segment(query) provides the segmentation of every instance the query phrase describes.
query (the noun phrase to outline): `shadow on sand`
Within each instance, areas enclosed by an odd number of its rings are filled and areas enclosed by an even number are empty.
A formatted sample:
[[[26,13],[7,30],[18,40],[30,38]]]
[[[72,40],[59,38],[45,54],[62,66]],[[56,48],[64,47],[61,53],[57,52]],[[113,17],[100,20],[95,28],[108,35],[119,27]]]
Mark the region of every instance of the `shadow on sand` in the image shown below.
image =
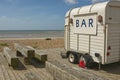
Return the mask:
[[[100,70],[104,71],[109,73],[116,74],[120,74],[120,62],[116,62],[116,63],[107,64],[105,65],[101,65],[101,69]],[[99,70],[98,67],[100,66],[96,63],[94,63],[94,65],[95,67],[91,69],[95,70]]]
[[[31,64],[36,68],[45,68],[45,62],[41,62],[35,58],[34,57],[31,61]]]
[[[102,70],[103,70],[109,73],[116,74],[120,74],[120,62],[118,62],[114,63],[105,65],[102,65]]]
[[[15,70],[26,70],[26,68],[24,64],[19,60],[18,61],[18,67],[12,68]]]

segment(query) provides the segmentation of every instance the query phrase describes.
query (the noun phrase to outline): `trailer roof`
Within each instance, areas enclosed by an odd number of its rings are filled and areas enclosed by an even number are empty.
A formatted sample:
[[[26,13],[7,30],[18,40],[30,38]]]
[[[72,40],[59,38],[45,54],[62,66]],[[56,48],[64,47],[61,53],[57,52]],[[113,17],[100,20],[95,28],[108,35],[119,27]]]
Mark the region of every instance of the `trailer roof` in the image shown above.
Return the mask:
[[[107,6],[120,6],[120,1],[116,1],[118,0],[114,1],[110,1],[98,3],[90,5],[77,8],[70,9],[66,14],[65,17],[71,16],[74,15],[86,14],[91,13],[97,12],[100,13],[105,13],[105,8],[106,10]]]

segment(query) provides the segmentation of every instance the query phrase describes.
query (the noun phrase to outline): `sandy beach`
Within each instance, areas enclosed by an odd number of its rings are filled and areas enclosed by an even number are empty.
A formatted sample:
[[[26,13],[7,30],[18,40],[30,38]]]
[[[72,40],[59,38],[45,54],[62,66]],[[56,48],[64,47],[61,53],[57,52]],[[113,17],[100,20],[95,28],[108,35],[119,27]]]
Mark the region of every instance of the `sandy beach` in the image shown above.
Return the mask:
[[[63,51],[64,45],[64,38],[51,38],[51,40],[46,40],[46,38],[13,38],[9,39],[11,38],[7,38],[5,39],[0,39],[0,51],[2,51],[5,46],[7,46],[14,50],[15,50],[14,47],[14,43],[18,43],[34,47],[35,48],[41,50],[41,52],[46,53],[47,53],[48,57],[48,61],[53,61],[57,62],[56,61],[61,63],[62,64],[69,66],[74,67],[79,69],[78,65],[69,63],[67,59],[62,59],[60,55],[60,52]],[[9,78],[4,80],[9,80],[10,77],[11,79],[11,80],[13,80],[12,78],[16,77],[15,76],[19,76],[16,78],[22,78],[19,80],[24,80],[24,77],[27,78],[26,75],[26,74],[30,74],[31,73],[36,76],[40,76],[40,80],[42,75],[43,76],[44,76],[43,78],[45,77],[45,78],[49,77],[50,74],[47,72],[45,68],[39,68],[33,67],[36,65],[26,65],[24,66],[28,69],[24,70],[19,70],[17,71],[10,68],[9,67],[4,57],[3,58],[1,53],[0,56],[0,60],[1,60],[0,64],[4,65],[4,69],[3,71],[1,74],[0,78],[4,73],[3,72],[6,72],[5,74],[14,75],[14,76],[6,76],[6,75],[2,77],[4,78],[8,77]],[[120,68],[118,63],[114,63],[116,64],[111,64],[103,66],[101,70],[97,71],[93,69],[86,69],[91,73],[96,74],[100,76],[108,78],[112,80],[116,80],[120,79]],[[0,67],[1,71],[2,71],[1,65]],[[49,75],[46,77],[46,73],[47,74]],[[44,80],[49,80],[47,79],[43,79]],[[34,64],[38,64],[37,62]],[[18,74],[20,75],[16,75],[16,73]],[[41,65],[40,62],[39,65]],[[10,73],[10,72],[14,72],[12,73]],[[14,79],[16,80],[17,80],[19,79]],[[8,70],[9,72],[8,74]],[[39,80],[38,78],[37,80]],[[43,73],[45,74],[42,74]]]
[[[57,48],[63,48],[64,44],[64,39],[62,38],[51,38],[51,40],[46,40],[46,38],[8,38],[4,39],[0,39],[0,51],[2,51],[4,46],[5,48],[6,46],[9,47],[14,50],[14,43],[18,43],[23,44],[27,46],[31,46],[37,49],[44,49]]]

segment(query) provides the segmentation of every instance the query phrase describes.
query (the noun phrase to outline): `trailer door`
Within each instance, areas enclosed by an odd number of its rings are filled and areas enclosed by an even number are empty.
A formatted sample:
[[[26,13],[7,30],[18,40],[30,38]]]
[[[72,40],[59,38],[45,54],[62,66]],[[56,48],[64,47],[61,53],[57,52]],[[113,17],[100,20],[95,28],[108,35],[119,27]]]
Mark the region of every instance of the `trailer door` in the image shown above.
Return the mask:
[[[107,63],[111,63],[120,61],[120,7],[116,6],[112,6],[111,8],[110,6],[110,12],[111,20],[108,26],[108,38],[107,53]]]
[[[110,18],[109,16],[110,23],[120,23],[120,6],[113,6],[111,7],[110,8]]]

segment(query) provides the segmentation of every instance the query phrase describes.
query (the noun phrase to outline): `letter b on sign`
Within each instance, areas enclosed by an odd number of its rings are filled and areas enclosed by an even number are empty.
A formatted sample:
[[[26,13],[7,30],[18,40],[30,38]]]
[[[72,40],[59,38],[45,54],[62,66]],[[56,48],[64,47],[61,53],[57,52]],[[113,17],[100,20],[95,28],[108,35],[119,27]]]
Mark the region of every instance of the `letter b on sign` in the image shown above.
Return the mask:
[[[76,20],[76,27],[79,27],[79,20]]]

